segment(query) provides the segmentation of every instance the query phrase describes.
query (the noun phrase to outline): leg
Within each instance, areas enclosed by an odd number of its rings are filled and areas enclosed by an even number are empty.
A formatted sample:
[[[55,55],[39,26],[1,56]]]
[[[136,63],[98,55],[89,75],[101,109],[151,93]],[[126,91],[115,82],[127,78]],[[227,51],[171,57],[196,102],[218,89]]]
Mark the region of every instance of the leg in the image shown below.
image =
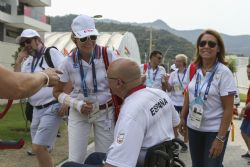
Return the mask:
[[[209,151],[212,145],[212,144],[216,137],[217,133],[218,132],[206,132],[205,141],[206,141],[205,144],[204,157],[204,165],[202,166],[207,167],[221,167],[222,165],[223,160],[226,147],[228,139],[229,133],[229,132],[227,133],[225,143],[224,141],[224,145],[222,153],[218,157],[213,159],[209,158]]]
[[[52,146],[55,140],[56,136],[60,123],[61,118],[57,115],[58,107],[59,109],[59,104],[55,104],[53,105],[52,105],[47,108],[36,110],[38,109],[34,109],[34,112],[40,113],[40,120],[38,128],[36,133],[32,142],[32,148],[36,155],[40,167],[52,167],[53,165],[51,156],[48,151],[48,148]]]
[[[79,112],[71,109],[70,112],[68,120],[68,127],[69,147],[69,161],[71,161],[83,164],[87,153],[88,140],[91,127],[91,124],[89,124],[87,118],[88,120],[87,115],[80,114]]]
[[[250,150],[250,121],[249,121],[245,119],[244,119],[241,125],[241,128],[240,126],[242,136],[247,146],[249,152]]]
[[[36,154],[37,159],[39,163],[39,167],[53,167],[53,164],[52,159],[46,146],[39,145],[35,144],[32,144],[32,149]]]
[[[203,167],[203,162],[204,162],[203,158],[204,148],[205,141],[204,140],[204,136],[203,132],[201,132],[188,128],[189,145],[190,151],[192,162],[192,167]]]
[[[94,165],[82,164],[74,162],[68,162],[64,163],[61,167],[103,167],[103,165]]]
[[[105,112],[96,120],[94,125],[95,141],[95,151],[97,152],[101,152],[106,153],[108,150],[113,141],[114,135],[114,120],[113,109],[112,107],[105,111],[99,111],[101,112]]]

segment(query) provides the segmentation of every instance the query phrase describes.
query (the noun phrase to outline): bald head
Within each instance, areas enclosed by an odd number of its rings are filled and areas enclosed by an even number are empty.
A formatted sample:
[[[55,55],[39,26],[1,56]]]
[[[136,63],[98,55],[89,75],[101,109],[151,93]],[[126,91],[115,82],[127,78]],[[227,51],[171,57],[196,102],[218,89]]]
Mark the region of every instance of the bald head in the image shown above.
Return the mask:
[[[137,63],[134,61],[130,59],[126,58],[120,58],[111,63],[108,69],[108,75],[114,77],[118,78],[124,81],[125,83],[128,82],[135,80],[140,80],[140,69]]]
[[[111,63],[109,66],[107,73],[108,83],[109,81],[109,86],[111,89],[113,94],[115,94],[122,98],[126,97],[129,91],[138,86],[142,84],[141,83],[140,69],[136,62],[133,61],[133,60],[126,58],[119,58]]]

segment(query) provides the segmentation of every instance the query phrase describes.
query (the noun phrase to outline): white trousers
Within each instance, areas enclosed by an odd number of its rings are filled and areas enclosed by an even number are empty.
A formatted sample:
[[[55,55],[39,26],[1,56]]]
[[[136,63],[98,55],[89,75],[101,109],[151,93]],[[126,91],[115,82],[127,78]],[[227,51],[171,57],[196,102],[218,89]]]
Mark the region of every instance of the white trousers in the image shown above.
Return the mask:
[[[84,114],[82,114],[77,111],[70,109],[68,121],[68,125],[69,147],[69,161],[72,161],[80,163],[84,163],[86,157],[88,144],[89,136],[92,126],[93,126],[94,133],[95,149],[96,152],[101,152],[105,153],[107,152],[110,145],[112,144],[114,136],[113,137],[114,131],[114,111],[113,107],[111,107],[104,110],[100,110],[100,115],[94,121],[90,123],[88,120],[88,116]]]

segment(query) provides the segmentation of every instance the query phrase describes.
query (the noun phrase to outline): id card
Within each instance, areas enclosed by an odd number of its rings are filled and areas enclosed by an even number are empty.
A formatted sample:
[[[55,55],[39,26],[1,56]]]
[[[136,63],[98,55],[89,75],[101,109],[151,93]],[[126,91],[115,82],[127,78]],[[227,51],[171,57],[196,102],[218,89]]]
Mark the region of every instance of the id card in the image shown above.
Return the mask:
[[[172,87],[174,87],[174,91],[176,92],[183,91],[181,85],[177,84],[176,84]]]
[[[191,123],[194,127],[199,128],[200,128],[201,122],[202,122],[203,110],[203,100],[198,97],[198,99],[196,98],[193,104],[192,106],[191,104],[192,109],[191,107],[192,113],[190,119],[191,117]]]
[[[154,81],[150,79],[147,79],[146,83],[147,87],[153,87],[153,85]]]

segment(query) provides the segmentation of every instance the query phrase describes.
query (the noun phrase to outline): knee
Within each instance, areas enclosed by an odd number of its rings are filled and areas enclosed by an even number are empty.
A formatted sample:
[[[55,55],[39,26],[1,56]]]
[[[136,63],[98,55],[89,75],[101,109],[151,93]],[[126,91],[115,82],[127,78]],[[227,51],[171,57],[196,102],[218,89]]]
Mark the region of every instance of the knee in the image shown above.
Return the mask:
[[[32,144],[32,151],[37,154],[47,151],[48,151],[47,147],[45,146],[34,144]]]

